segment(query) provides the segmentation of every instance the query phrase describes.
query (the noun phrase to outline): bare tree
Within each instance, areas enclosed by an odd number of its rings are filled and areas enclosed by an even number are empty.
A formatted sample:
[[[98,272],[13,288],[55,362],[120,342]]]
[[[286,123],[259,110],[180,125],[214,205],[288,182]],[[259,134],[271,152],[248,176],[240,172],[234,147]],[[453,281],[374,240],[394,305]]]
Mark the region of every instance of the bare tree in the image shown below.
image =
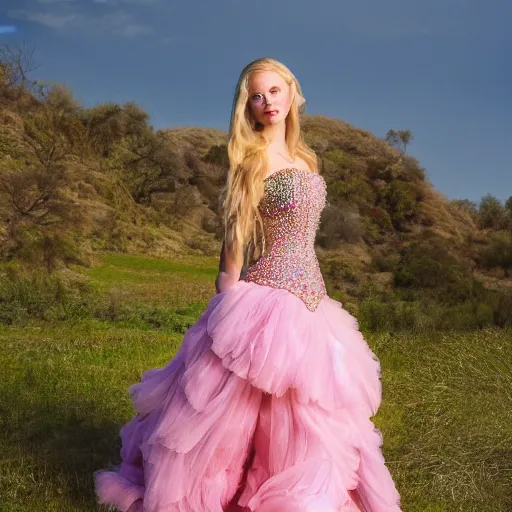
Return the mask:
[[[125,137],[125,143],[120,151],[120,168],[119,173],[137,203],[151,204],[151,192],[161,189],[168,190],[175,190],[179,181],[178,176],[180,166],[178,156],[167,147],[165,137],[160,133],[154,133],[149,127],[143,133]]]
[[[79,140],[83,126],[74,116],[42,106],[38,111],[24,116],[24,127],[22,135],[7,130],[2,133],[4,145],[7,151],[0,155],[0,201],[5,240],[2,244],[0,257],[8,258],[18,255],[34,258],[43,251],[45,264],[49,270],[53,268],[56,251],[49,249],[50,245],[62,246],[62,241],[68,233],[82,225],[84,218],[82,209],[69,192],[69,184],[73,179],[73,148],[76,140]]]
[[[20,44],[4,44],[0,45],[0,86],[3,97],[15,98],[19,98],[28,90],[32,90],[37,83],[29,78],[29,73],[40,67],[35,64],[34,56],[35,46],[24,42]]]

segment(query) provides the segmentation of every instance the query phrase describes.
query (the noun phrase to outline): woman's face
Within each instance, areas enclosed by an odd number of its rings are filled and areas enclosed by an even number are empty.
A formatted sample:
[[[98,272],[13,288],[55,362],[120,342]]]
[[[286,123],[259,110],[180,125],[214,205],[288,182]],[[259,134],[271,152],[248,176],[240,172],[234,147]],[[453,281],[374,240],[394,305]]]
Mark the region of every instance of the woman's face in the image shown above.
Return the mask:
[[[289,112],[291,105],[291,89],[284,79],[279,73],[272,71],[265,71],[252,74],[249,79],[249,89],[248,104],[251,112],[255,120],[265,126],[275,125],[285,120]]]

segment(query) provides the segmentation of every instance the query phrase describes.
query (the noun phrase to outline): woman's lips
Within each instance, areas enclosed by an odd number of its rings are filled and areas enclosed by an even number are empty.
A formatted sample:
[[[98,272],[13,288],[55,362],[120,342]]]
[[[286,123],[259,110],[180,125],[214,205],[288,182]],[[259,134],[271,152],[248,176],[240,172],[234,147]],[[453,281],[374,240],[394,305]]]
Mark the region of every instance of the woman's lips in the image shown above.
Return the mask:
[[[264,111],[265,115],[275,116],[278,112],[278,110],[273,110],[269,111]]]

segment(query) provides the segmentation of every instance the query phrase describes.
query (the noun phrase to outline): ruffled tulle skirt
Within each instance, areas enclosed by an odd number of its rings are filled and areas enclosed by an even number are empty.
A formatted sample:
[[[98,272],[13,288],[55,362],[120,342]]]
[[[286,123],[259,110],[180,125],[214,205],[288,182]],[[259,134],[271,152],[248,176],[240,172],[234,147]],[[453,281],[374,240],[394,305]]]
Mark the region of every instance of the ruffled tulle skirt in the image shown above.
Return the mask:
[[[94,473],[98,501],[124,512],[139,498],[143,498],[144,512],[356,512],[400,512],[400,499],[381,451],[382,435],[369,418],[376,413],[381,401],[380,363],[360,333],[357,322],[337,301],[325,296],[315,311],[310,311],[300,299],[288,291],[241,280],[225,292],[213,295],[200,318],[186,333],[179,351],[163,368],[146,370],[140,382],[131,386],[130,393],[137,415],[121,428],[121,465],[112,470],[101,470]]]

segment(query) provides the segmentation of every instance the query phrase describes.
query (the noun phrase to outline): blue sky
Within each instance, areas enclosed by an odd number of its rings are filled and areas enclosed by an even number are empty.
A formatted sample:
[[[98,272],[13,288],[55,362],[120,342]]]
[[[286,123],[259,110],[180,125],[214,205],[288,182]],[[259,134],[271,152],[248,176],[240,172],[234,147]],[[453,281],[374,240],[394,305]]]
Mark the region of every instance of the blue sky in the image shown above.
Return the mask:
[[[154,128],[177,126],[207,126],[227,130],[233,93],[240,71],[249,61],[262,56],[274,57],[288,65],[300,80],[310,113],[338,118],[383,137],[388,129],[411,129],[415,137],[409,151],[426,169],[428,178],[447,198],[467,198],[477,202],[488,192],[503,200],[512,195],[512,167],[510,153],[512,143],[512,1],[508,0],[261,0],[257,1],[227,0],[2,0],[0,8],[0,44],[24,40],[36,46],[35,59],[40,67],[31,74],[35,78],[66,83],[86,107],[105,101],[134,101],[149,112]]]

